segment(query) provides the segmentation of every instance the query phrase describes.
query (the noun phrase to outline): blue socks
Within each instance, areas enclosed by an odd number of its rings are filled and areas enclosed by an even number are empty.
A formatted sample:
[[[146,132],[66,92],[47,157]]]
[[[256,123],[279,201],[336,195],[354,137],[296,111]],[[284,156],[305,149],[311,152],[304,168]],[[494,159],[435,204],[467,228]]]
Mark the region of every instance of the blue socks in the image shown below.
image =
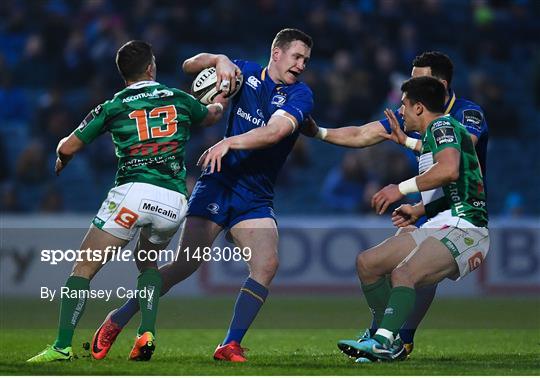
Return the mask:
[[[222,344],[224,345],[234,341],[241,343],[242,339],[258,313],[268,294],[268,289],[254,280],[248,277],[241,289],[235,304],[233,317],[227,334]]]
[[[132,298],[127,301],[119,308],[112,314],[111,319],[114,323],[118,324],[122,329],[139,310],[139,300],[136,298]]]
[[[402,327],[399,332],[400,336],[404,343],[408,344],[413,342],[414,336],[417,328],[424,317],[433,300],[436,293],[437,285],[431,285],[416,289],[416,298],[413,310]]]

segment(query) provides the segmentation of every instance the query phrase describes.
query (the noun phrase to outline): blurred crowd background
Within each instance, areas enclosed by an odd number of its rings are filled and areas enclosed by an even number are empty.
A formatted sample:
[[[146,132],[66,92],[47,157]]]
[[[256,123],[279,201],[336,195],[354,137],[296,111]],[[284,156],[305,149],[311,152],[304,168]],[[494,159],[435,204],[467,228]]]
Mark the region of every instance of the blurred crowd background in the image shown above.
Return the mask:
[[[384,106],[396,108],[400,97],[399,85],[410,75],[412,58],[424,51],[439,50],[449,54],[455,65],[453,88],[458,96],[475,101],[483,107],[489,127],[490,139],[487,170],[490,213],[517,216],[540,214],[540,171],[537,149],[540,132],[540,0],[365,0],[347,1],[277,0],[220,0],[216,1],[98,0],[5,0],[0,3],[0,211],[5,212],[96,212],[114,180],[116,160],[109,135],[102,136],[75,158],[59,178],[54,175],[55,147],[60,139],[70,133],[93,107],[110,98],[124,86],[114,64],[115,51],[129,39],[143,39],[152,43],[158,64],[158,81],[187,91],[193,78],[183,74],[179,67],[183,60],[199,52],[226,53],[229,57],[254,60],[266,65],[273,36],[283,27],[298,27],[314,38],[312,58],[302,79],[312,87],[315,98],[314,118],[325,127],[357,125],[382,118]],[[299,214],[368,213],[370,196],[384,185],[398,182],[415,174],[417,164],[413,154],[389,142],[365,149],[345,149],[301,137],[289,159],[276,189],[276,211],[280,214]],[[195,163],[201,152],[223,136],[224,125],[193,130],[187,160],[190,186],[200,173]]]

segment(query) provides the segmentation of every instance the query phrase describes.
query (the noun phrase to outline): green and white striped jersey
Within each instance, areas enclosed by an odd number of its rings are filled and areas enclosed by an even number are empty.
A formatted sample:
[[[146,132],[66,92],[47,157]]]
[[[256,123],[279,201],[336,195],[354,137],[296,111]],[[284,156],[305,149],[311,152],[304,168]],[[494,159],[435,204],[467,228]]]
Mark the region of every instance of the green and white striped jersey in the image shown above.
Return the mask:
[[[185,155],[185,144],[190,136],[190,126],[198,124],[206,117],[208,110],[192,96],[178,89],[170,88],[153,81],[142,81],[131,85],[119,92],[111,99],[93,109],[75,130],[75,134],[86,144],[91,142],[98,136],[107,131],[111,133],[118,160],[118,168],[115,182],[116,186],[129,182],[143,182],[166,188],[187,195],[185,180],[186,172],[184,161]]]
[[[421,174],[426,171],[436,162],[434,155],[446,148],[456,148],[460,153],[460,172],[459,179],[442,187],[427,191],[421,193],[426,212],[426,217],[431,218],[446,210],[451,210],[451,215],[463,218],[478,227],[487,227],[488,217],[486,206],[486,201],[481,170],[476,152],[470,136],[466,129],[456,120],[447,114],[432,121],[426,130],[422,140],[423,145],[419,162],[419,173]]]

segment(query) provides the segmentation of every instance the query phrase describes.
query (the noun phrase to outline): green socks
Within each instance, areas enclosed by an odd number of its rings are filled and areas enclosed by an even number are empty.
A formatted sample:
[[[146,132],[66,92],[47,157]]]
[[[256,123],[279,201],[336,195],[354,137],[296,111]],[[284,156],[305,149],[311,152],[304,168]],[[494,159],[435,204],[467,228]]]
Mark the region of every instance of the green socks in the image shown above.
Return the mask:
[[[380,324],[379,329],[374,337],[374,339],[383,344],[386,343],[393,338],[393,335],[396,335],[409,316],[414,307],[416,294],[415,289],[403,286],[401,286],[392,288],[388,304],[384,312],[384,316]]]
[[[383,277],[374,283],[366,285],[362,284],[362,288],[367,302],[372,312],[377,325],[380,325],[390,296],[391,291],[391,287],[389,281],[386,277]]]
[[[54,347],[62,349],[71,346],[74,330],[84,310],[86,302],[86,295],[82,295],[76,294],[73,298],[69,298],[70,295],[63,296],[61,300],[60,315],[57,339],[54,344]],[[69,290],[68,294],[75,290],[89,290],[89,284],[90,280],[86,278],[75,276],[70,276],[65,285]],[[82,293],[78,291],[77,293]]]
[[[84,311],[87,298],[86,292],[90,289],[90,279],[77,276],[70,276],[65,285],[68,290],[67,295],[62,295],[57,339],[54,343],[54,347],[62,349],[72,345],[73,334],[78,322]],[[160,273],[155,269],[148,269],[139,274],[137,286],[139,296],[139,302],[142,318],[138,333],[140,335],[148,331],[152,332],[155,336],[155,325],[157,314],[158,305],[162,283],[162,279]]]
[[[155,326],[157,315],[158,306],[162,284],[162,278],[158,270],[154,269],[146,269],[139,275],[137,283],[137,288],[139,296],[139,303],[141,314],[141,322],[138,331],[138,335],[141,335],[145,332],[152,332],[155,336]]]

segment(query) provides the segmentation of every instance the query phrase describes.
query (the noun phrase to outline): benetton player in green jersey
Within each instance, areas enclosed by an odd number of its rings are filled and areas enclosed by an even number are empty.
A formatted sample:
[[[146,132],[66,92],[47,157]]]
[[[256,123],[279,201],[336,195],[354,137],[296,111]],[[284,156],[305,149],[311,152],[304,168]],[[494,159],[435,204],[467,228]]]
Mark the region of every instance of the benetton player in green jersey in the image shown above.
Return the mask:
[[[130,41],[119,49],[116,56],[117,67],[126,84],[126,88],[119,92],[111,99],[93,109],[73,133],[58,143],[55,171],[58,175],[77,152],[104,132],[111,132],[119,162],[115,183],[92,223],[81,245],[80,250],[100,251],[98,254],[80,256],[86,261],[77,261],[65,285],[67,295],[62,295],[57,339],[54,344],[27,361],[34,363],[73,359],[73,354],[71,346],[74,330],[83,313],[90,288],[89,283],[113,252],[124,246],[141,230],[135,257],[140,273],[137,286],[138,293],[146,293],[139,297],[142,318],[137,337],[129,358],[133,360],[149,360],[154,349],[155,323],[162,281],[155,261],[146,261],[144,251],[164,249],[183,221],[187,210],[184,157],[185,145],[189,138],[191,125],[211,125],[221,118],[224,106],[220,103],[203,106],[190,95],[176,88],[169,88],[154,81],[156,77],[156,65],[151,46],[144,41]],[[110,345],[99,345],[93,340],[92,355],[97,356]]]
[[[489,236],[487,226],[487,214],[481,169],[472,141],[466,129],[449,115],[444,115],[445,88],[438,79],[430,77],[417,77],[406,81],[402,86],[403,95],[400,113],[403,117],[406,131],[416,131],[422,134],[422,149],[419,164],[419,175],[396,185],[388,185],[373,196],[372,205],[379,215],[384,213],[389,206],[407,194],[421,191],[422,202],[416,205],[402,205],[393,212],[392,221],[397,227],[405,227],[415,223],[418,218],[424,214],[430,219],[419,228],[409,233],[401,233],[358,255],[357,267],[364,294],[379,327],[373,338],[358,342],[353,340],[343,341],[356,352],[357,362],[368,362],[380,360],[393,361],[402,350],[397,333],[412,310],[415,302],[415,288],[437,283],[446,278],[457,280],[475,269],[481,264],[489,249]],[[394,131],[400,127],[393,112],[387,110],[386,114]],[[391,274],[392,289],[387,283],[386,274]]]

